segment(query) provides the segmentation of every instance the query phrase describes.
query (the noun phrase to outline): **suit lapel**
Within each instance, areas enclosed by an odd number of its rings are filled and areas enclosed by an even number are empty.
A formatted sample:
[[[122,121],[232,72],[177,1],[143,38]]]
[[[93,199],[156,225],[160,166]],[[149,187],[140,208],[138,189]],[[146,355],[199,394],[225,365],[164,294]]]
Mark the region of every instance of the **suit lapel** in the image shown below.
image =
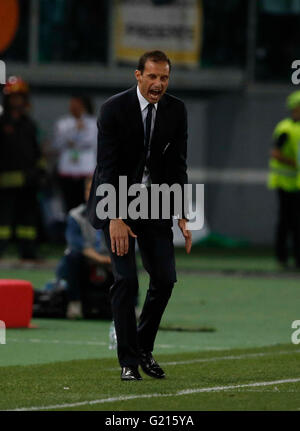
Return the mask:
[[[134,86],[129,94],[130,94],[130,102],[128,108],[128,117],[129,121],[133,134],[133,136],[137,137],[138,143],[138,145],[144,148],[144,129],[141,110],[137,94],[136,86]]]

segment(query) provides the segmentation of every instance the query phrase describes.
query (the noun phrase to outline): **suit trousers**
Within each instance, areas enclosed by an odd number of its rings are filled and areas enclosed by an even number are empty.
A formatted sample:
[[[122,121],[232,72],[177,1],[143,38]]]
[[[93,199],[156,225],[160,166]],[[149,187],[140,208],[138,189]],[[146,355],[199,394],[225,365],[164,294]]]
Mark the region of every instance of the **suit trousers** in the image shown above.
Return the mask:
[[[137,325],[135,310],[135,303],[138,290],[138,282],[135,251],[135,238],[129,236],[129,251],[125,256],[119,256],[111,251],[111,247],[108,222],[104,228],[105,240],[111,256],[114,282],[110,289],[110,297],[117,338],[117,350],[120,366],[139,366],[140,350],[152,352],[154,347],[154,343],[161,319],[171,294],[176,279],[175,260],[173,240],[173,233],[171,225],[158,220],[125,221],[136,235],[144,267],[149,275],[150,281],[142,311]]]

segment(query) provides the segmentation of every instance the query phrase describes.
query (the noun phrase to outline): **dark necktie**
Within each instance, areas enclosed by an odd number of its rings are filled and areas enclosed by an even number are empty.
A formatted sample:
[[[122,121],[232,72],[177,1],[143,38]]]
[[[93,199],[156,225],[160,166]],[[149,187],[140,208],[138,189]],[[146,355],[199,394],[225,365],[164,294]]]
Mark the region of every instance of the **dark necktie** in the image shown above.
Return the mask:
[[[151,132],[152,114],[152,110],[154,105],[149,103],[148,106],[148,110],[146,118],[146,122],[145,141],[145,146],[147,153],[146,153],[147,155],[149,148],[150,150],[150,136]]]

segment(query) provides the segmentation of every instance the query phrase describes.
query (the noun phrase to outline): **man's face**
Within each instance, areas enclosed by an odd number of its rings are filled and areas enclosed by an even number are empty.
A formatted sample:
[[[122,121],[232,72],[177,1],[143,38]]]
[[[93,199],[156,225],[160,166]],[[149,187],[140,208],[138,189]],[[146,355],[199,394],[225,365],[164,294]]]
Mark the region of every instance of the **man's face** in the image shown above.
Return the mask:
[[[84,108],[82,103],[81,100],[80,100],[76,98],[71,98],[69,108],[71,115],[75,117],[76,118],[80,118],[84,112]]]
[[[26,101],[23,95],[21,94],[16,93],[10,95],[9,98],[8,105],[9,103],[9,108],[11,115],[15,118],[17,118],[25,114],[27,106]]]
[[[167,89],[169,81],[170,70],[169,69],[169,64],[166,62],[155,62],[147,59],[143,73],[138,70],[135,71],[135,75],[138,82],[139,89],[144,98],[148,100],[148,102],[154,104],[158,102],[161,98]]]

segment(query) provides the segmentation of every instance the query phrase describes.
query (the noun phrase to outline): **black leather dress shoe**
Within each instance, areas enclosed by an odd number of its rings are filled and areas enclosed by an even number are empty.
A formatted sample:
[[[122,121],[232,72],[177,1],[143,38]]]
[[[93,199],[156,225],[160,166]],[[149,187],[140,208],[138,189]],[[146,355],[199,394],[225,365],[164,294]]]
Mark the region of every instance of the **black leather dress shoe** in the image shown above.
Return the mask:
[[[163,378],[165,377],[165,373],[155,360],[153,357],[151,352],[146,352],[142,351],[140,355],[140,364],[143,371],[148,375],[155,378]]]
[[[129,367],[122,367],[121,374],[121,380],[128,380],[126,381],[133,380],[142,380],[142,378],[140,374],[139,375],[138,367],[131,367],[127,366]]]

